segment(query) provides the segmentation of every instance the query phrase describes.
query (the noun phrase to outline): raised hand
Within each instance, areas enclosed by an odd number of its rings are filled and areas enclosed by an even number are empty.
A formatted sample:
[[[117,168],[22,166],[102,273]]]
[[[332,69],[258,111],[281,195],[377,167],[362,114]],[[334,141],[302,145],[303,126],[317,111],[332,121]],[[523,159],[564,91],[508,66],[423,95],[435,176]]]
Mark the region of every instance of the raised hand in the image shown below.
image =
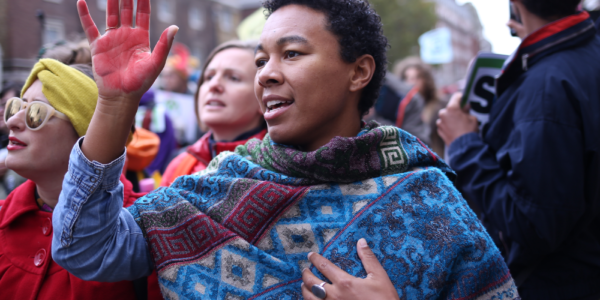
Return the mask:
[[[92,55],[95,80],[98,87],[99,97],[95,111],[81,148],[85,156],[90,160],[106,164],[116,159],[123,154],[123,150],[130,132],[141,97],[149,89],[164,67],[169,51],[178,28],[172,25],[163,32],[153,52],[150,51],[149,40],[150,0],[138,0],[136,26],[132,28],[133,18],[133,0],[121,0],[121,8],[118,0],[107,0],[107,31],[104,35],[100,34],[90,15],[86,2],[82,0],[78,0],[77,5],[82,24],[89,41]]]
[[[86,2],[82,0],[78,0],[77,5],[80,18],[89,42],[93,61],[95,79],[102,99],[108,100],[126,97],[138,101],[142,94],[146,92],[157,78],[163,68],[175,35],[178,29],[176,26],[171,26],[164,31],[153,52],[150,51],[149,39],[150,7],[150,0],[139,0],[137,10],[135,27],[133,27],[133,0],[122,0],[119,8],[119,0],[107,0],[106,18],[107,32],[101,35],[90,15]]]

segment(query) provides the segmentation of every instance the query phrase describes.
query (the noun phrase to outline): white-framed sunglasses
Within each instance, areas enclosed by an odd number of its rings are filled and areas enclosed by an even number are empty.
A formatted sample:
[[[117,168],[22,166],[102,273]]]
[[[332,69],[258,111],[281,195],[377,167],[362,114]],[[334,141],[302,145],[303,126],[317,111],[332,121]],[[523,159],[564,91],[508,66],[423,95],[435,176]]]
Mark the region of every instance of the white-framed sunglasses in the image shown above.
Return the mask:
[[[34,131],[39,130],[47,123],[50,118],[54,116],[67,121],[70,121],[68,117],[54,108],[50,105],[41,101],[33,101],[29,103],[17,97],[13,97],[8,100],[5,107],[4,116],[4,121],[6,122],[21,110],[25,109],[25,121],[27,128]]]

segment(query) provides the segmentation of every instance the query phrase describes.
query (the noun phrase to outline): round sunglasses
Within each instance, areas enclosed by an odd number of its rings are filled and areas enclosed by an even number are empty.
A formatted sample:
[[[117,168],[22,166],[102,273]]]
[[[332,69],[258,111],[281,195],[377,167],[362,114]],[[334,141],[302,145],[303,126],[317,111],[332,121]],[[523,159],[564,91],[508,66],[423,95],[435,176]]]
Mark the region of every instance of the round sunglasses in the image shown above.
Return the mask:
[[[34,131],[39,130],[47,123],[50,118],[54,116],[67,121],[70,121],[68,117],[62,113],[57,111],[47,103],[39,101],[33,101],[28,103],[21,99],[16,97],[13,97],[8,100],[5,107],[4,116],[4,121],[6,122],[21,110],[25,109],[25,119],[27,128]]]

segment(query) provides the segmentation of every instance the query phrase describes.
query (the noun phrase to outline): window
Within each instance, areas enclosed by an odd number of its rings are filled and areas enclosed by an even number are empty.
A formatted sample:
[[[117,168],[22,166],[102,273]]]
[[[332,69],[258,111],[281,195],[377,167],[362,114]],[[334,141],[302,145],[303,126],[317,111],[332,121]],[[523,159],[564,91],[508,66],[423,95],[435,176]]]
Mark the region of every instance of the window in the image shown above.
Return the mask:
[[[97,0],[97,3],[98,9],[102,11],[106,11],[107,4],[107,0]]]
[[[189,27],[195,30],[200,30],[204,29],[205,25],[205,15],[203,11],[199,8],[197,6],[193,6],[189,11],[188,15],[188,19]]]
[[[229,33],[233,32],[235,24],[234,23],[234,15],[232,11],[228,8],[223,6],[216,6],[212,8],[212,13],[213,19],[217,24],[218,28],[225,33]]]
[[[161,22],[165,23],[169,23],[174,21],[175,11],[175,1],[173,0],[160,0],[158,3],[158,18]]]
[[[196,41],[192,43],[191,51],[193,56],[199,59],[203,59],[205,57],[204,54],[204,43]]]
[[[45,21],[44,28],[43,40],[44,44],[54,43],[61,40],[64,40],[65,36],[65,29],[64,24],[62,20],[58,19],[47,18]]]
[[[97,0],[97,5],[99,10],[104,11],[106,11],[107,7],[107,0]],[[135,0],[133,1],[134,7],[134,12],[137,11],[137,0]],[[135,24],[135,19],[136,17],[135,13],[133,19],[133,24]],[[98,24],[96,24],[98,27],[100,29],[100,25]],[[105,24],[105,22],[101,22],[99,23]],[[105,31],[101,30],[100,31],[101,33]]]
[[[219,15],[218,13],[219,27],[225,32],[232,32],[233,28],[233,17],[232,13],[228,10],[226,9],[222,9],[224,10],[220,10]]]

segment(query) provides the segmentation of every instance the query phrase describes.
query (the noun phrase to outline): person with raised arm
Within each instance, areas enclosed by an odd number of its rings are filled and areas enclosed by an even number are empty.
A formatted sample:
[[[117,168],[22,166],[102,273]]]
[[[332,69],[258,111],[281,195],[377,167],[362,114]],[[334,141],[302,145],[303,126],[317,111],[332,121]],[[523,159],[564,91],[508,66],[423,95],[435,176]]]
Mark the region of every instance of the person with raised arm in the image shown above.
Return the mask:
[[[157,269],[163,296],[168,299],[300,299],[305,292],[321,299],[340,299],[348,278],[364,277],[373,272],[373,260],[365,260],[366,269],[358,257],[355,244],[363,237],[388,274],[387,281],[379,269],[371,281],[355,281],[358,286],[368,285],[374,299],[388,296],[415,299],[512,299],[517,297],[516,288],[498,249],[452,183],[453,171],[434,153],[413,136],[397,128],[362,122],[361,118],[372,106],[385,75],[387,39],[383,36],[381,20],[367,2],[356,0],[269,0],[264,3],[269,15],[254,56],[258,71],[253,85],[269,131],[263,140],[256,139],[214,158],[203,172],[178,178],[171,186],[152,192],[127,209],[121,209],[122,198],[116,178],[121,172],[125,153],[124,142],[140,97],[154,78],[176,30],[167,30],[152,55],[147,50],[147,29],[130,28],[131,0],[122,0],[121,27],[117,27],[118,0],[108,0],[108,33],[100,37],[87,12],[84,0],[77,2],[83,23],[91,42],[100,97],[88,134],[73,148],[57,211],[52,251],[54,259],[73,274],[87,280],[115,281],[140,277]],[[300,288],[303,278],[311,273],[320,276],[346,275]],[[138,7],[146,20],[150,13],[147,0],[139,0]],[[102,59],[107,52],[118,59],[109,62]],[[120,47],[138,41],[133,47]],[[328,272],[335,264],[337,272]],[[310,262],[321,262],[312,268]]]

